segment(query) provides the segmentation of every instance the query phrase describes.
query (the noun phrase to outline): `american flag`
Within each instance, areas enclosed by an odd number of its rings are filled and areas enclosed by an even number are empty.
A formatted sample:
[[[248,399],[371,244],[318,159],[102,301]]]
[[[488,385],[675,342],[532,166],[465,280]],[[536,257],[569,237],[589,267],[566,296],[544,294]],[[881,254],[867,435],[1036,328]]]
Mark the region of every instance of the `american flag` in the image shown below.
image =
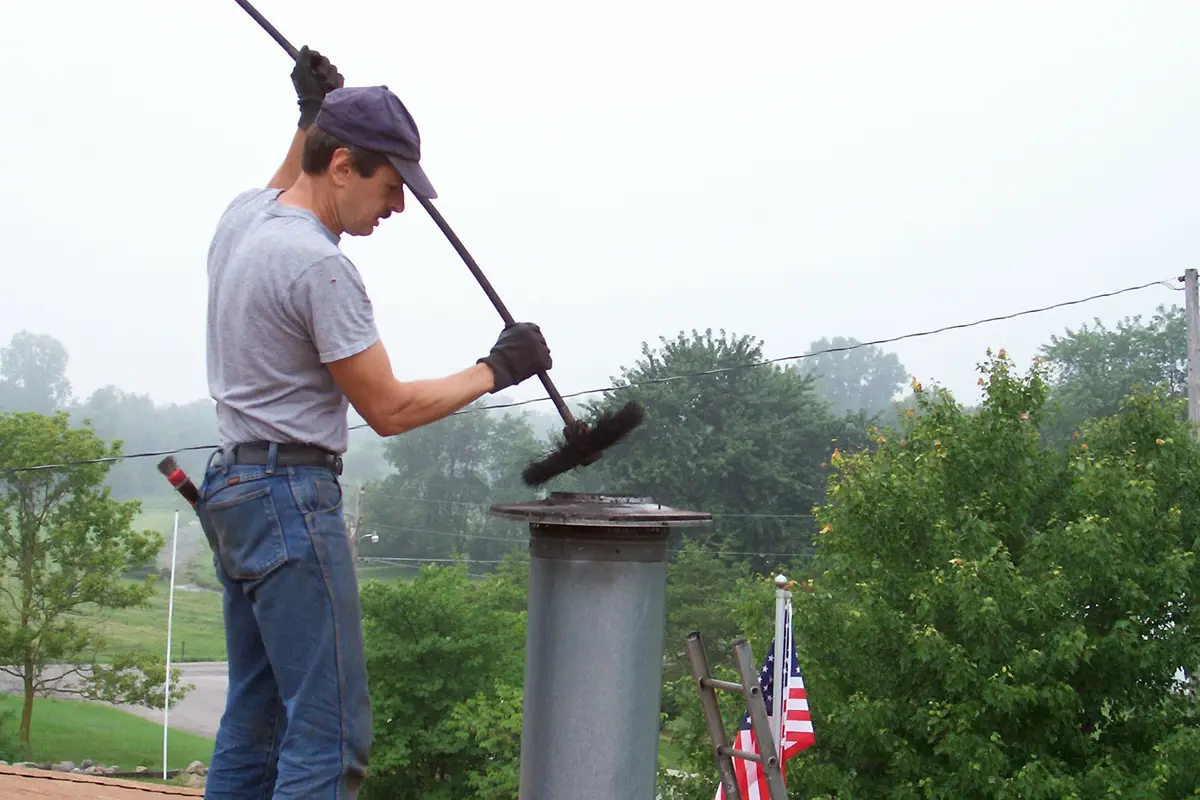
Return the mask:
[[[787,760],[815,743],[815,735],[809,711],[807,696],[792,634],[790,601],[784,615],[784,662],[782,674],[784,683],[782,714],[783,720],[781,766],[783,772]],[[757,763],[734,757],[732,763],[742,800],[769,800],[769,792],[763,767]],[[773,639],[759,674],[759,681],[768,717],[773,713],[775,648]],[[752,730],[749,711],[741,719],[733,747],[740,750],[759,753],[757,739]],[[715,800],[724,800],[724,788],[718,784]],[[774,719],[771,727],[774,732]]]

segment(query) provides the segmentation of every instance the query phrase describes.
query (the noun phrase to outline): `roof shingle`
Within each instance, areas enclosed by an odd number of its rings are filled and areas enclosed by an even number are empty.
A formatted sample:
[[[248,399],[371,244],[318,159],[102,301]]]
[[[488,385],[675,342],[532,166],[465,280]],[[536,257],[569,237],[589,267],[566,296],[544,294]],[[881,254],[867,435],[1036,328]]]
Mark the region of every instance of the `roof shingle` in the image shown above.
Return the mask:
[[[84,797],[90,800],[155,800],[168,797],[203,797],[203,790],[78,774],[0,765],[0,797],[15,800],[79,800]]]

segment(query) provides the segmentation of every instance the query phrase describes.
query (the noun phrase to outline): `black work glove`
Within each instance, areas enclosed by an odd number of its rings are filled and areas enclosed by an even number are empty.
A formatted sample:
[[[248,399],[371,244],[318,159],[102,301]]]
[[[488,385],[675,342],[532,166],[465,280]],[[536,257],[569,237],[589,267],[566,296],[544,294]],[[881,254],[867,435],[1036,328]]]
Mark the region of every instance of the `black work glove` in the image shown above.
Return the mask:
[[[535,374],[551,369],[552,361],[549,349],[539,327],[533,323],[516,323],[503,330],[488,356],[479,359],[477,363],[486,363],[493,371],[495,384],[491,392],[495,393],[522,382]]]
[[[340,88],[344,85],[344,78],[329,60],[316,51],[304,46],[299,50],[291,76],[292,82],[297,94],[300,111],[298,127],[305,130],[313,124],[319,112],[325,96],[331,89]]]

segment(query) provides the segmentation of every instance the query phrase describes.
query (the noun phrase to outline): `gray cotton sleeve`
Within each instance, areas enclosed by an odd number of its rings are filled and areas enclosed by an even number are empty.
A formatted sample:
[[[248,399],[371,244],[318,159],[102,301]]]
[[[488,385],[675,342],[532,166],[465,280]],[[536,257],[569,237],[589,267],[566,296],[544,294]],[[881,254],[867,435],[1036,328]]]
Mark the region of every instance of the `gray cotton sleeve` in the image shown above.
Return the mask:
[[[360,275],[352,263],[343,256],[329,256],[305,270],[292,286],[292,297],[295,308],[305,325],[323,363],[343,359],[363,351],[380,339],[373,313],[373,308]]]

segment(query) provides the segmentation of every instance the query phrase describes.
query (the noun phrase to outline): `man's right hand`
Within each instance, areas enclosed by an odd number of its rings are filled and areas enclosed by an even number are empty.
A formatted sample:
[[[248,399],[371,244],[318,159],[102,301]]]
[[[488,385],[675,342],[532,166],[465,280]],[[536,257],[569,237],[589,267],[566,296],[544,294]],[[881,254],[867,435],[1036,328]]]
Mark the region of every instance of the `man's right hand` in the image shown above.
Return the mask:
[[[503,330],[488,356],[479,359],[479,363],[486,363],[494,374],[494,387],[490,392],[494,393],[520,383],[538,373],[550,370],[552,366],[550,351],[539,327],[533,323],[516,323]]]
[[[300,116],[298,125],[299,129],[307,129],[315,120],[327,93],[344,85],[344,78],[327,58],[306,45],[299,50],[291,76],[292,82],[297,94]]]

